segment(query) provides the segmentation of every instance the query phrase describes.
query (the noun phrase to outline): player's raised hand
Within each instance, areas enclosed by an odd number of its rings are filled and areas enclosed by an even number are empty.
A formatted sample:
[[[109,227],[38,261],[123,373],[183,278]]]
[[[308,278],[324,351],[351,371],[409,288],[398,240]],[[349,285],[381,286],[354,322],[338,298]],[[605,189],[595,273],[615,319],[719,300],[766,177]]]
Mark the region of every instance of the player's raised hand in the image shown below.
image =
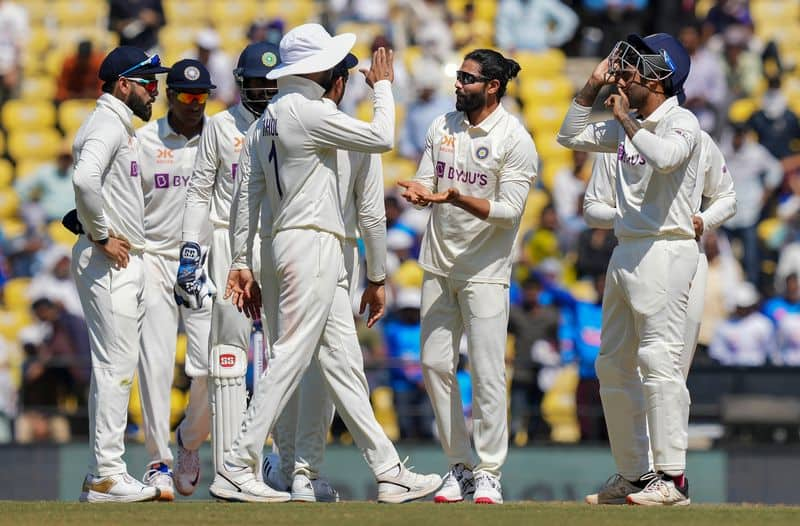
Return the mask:
[[[630,109],[629,100],[626,94],[622,90],[618,90],[617,93],[610,95],[604,102],[605,107],[611,110],[617,120],[619,120],[629,116],[631,110]]]
[[[404,199],[413,205],[424,206],[428,203],[427,199],[432,193],[423,185],[415,181],[400,181],[398,185],[405,189],[401,195]]]
[[[393,50],[387,50],[380,46],[373,54],[371,66],[369,70],[363,68],[359,70],[366,76],[366,83],[373,88],[375,83],[381,80],[387,80],[390,82],[394,82],[393,59]]]
[[[385,289],[384,285],[370,282],[362,295],[360,306],[359,314],[363,314],[368,304],[369,306],[369,316],[367,322],[367,327],[372,328],[377,321],[384,315],[385,309]]]
[[[236,306],[239,311],[254,320],[260,319],[260,311],[262,302],[260,288],[255,279],[250,269],[234,269],[229,272],[227,280],[225,293],[223,299],[231,299],[232,304]]]

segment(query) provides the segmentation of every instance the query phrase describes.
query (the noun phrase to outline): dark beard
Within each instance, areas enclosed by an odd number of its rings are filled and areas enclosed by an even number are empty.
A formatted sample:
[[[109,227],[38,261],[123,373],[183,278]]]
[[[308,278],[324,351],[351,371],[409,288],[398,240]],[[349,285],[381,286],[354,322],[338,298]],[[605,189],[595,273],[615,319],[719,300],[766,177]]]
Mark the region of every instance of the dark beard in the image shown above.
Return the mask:
[[[456,110],[467,113],[476,110],[484,106],[486,101],[485,97],[483,93],[477,93],[469,95],[456,95]]]
[[[150,120],[152,113],[152,106],[149,106],[145,100],[141,98],[135,96],[131,96],[128,101],[128,106],[134,114],[136,116],[140,118],[141,120],[146,122]]]

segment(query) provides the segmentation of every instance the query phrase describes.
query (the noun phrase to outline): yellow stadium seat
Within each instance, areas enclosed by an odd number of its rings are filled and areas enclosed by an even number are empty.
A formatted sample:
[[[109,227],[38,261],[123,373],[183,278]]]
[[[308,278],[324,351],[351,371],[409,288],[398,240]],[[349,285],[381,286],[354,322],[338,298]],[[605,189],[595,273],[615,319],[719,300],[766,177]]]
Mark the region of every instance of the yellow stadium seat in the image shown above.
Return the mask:
[[[393,400],[393,392],[391,388],[386,386],[380,386],[373,389],[370,397],[377,420],[390,440],[398,440],[400,437],[400,432]]]
[[[294,0],[290,2],[283,0],[265,0],[262,13],[265,18],[282,18],[286,23],[286,27],[289,28],[311,21],[313,17],[317,15],[317,9],[313,0]],[[343,32],[337,28],[337,33]]]
[[[417,261],[410,259],[403,262],[394,273],[391,277],[391,282],[399,288],[421,288],[423,280],[424,272],[422,268]]]
[[[800,18],[800,3],[795,1],[779,0],[760,0],[755,2],[750,2],[750,10],[754,20],[756,29],[760,23],[773,21],[777,22],[792,23],[796,24],[798,18]]]
[[[569,103],[575,91],[574,87],[569,79],[565,77],[542,78],[534,82],[530,80],[524,81],[520,81],[520,96],[525,104],[560,104]]]
[[[14,311],[19,310],[26,310],[30,307],[30,302],[27,291],[31,281],[31,278],[13,278],[6,283],[4,287],[4,301],[6,309]]]
[[[759,107],[759,103],[757,100],[749,98],[735,100],[729,107],[728,118],[733,122],[746,122],[750,117]]]
[[[498,2],[484,1],[477,1],[479,2],[474,2],[475,6],[475,16],[477,19],[487,21],[493,23],[496,17],[497,5]],[[463,12],[463,9],[459,12]]]
[[[566,63],[566,56],[561,50],[555,49],[551,49],[543,52],[536,52],[521,50],[516,52],[513,57],[521,66],[520,76],[522,80],[538,80],[544,77],[550,76],[554,76],[563,74]]]
[[[568,104],[557,105],[541,104],[527,104],[524,110],[525,124],[536,134],[541,135],[550,134],[559,129],[568,109]]]
[[[164,51],[164,55],[168,55],[194,49],[196,34],[203,26],[186,26],[174,24],[167,24],[159,33],[159,41]]]
[[[385,33],[385,29],[383,25],[376,23],[350,22],[343,22],[337,26],[336,33],[354,33],[357,38],[357,42],[366,44],[367,46],[371,46],[373,41],[376,37],[381,36]]]
[[[96,100],[92,99],[73,99],[64,101],[58,108],[58,119],[59,127],[68,135],[75,133],[90,113],[92,112],[96,105]]]
[[[25,223],[16,217],[12,217],[5,219],[0,219],[0,227],[7,238],[16,238],[24,235],[27,229]]]
[[[11,218],[15,216],[18,210],[20,201],[19,197],[13,188],[6,188],[1,190],[0,191],[0,218]]]
[[[48,223],[47,230],[48,237],[56,244],[68,247],[72,247],[76,241],[78,236],[66,229],[58,219]]]
[[[24,54],[22,60],[23,75],[40,75],[46,73],[45,64],[42,54],[33,53],[29,52]]]
[[[53,6],[53,11],[56,19],[59,26],[81,27],[97,25],[100,21],[108,16],[108,2],[104,2],[100,0],[57,0]]]
[[[225,52],[229,54],[233,61],[237,61],[240,53],[249,43],[246,34],[246,28],[238,23],[237,25],[223,26],[216,28],[220,35],[221,43],[220,47]]]
[[[222,102],[218,100],[209,100],[206,105],[206,109],[205,111],[207,116],[211,116],[227,109],[226,105]]]
[[[578,423],[576,411],[575,393],[579,378],[577,367],[573,364],[560,369],[556,376],[550,389],[543,398],[541,403],[542,417],[551,425],[551,440],[560,443],[574,443],[580,441],[580,429]]]
[[[50,34],[47,28],[41,26],[33,25],[29,37],[26,49],[26,54],[32,54],[38,58],[40,56],[48,50],[51,44]]]
[[[550,199],[547,192],[537,189],[533,189],[529,194],[525,209],[521,218],[519,232],[523,234],[533,229],[538,225],[541,212],[550,201]]]
[[[211,20],[220,25],[234,21],[239,27],[246,28],[248,23],[256,18],[260,15],[259,4],[251,0],[228,0],[224,1],[210,1],[208,13]],[[217,27],[218,32],[221,28]]]
[[[52,50],[45,55],[43,63],[44,67],[44,72],[51,77],[57,78],[61,73],[64,60],[68,53],[73,51],[72,49],[68,49],[64,48]]]
[[[54,128],[45,128],[39,131],[29,130],[25,130],[15,131],[8,134],[8,153],[10,157],[16,161],[20,161],[24,159],[31,160],[50,160],[56,157],[61,146],[62,137]]]
[[[53,104],[49,102],[25,100],[10,100],[3,105],[2,110],[2,124],[5,130],[10,132],[22,130],[36,130],[54,126],[56,114]]]
[[[16,342],[19,331],[32,323],[32,318],[29,312],[23,311],[0,310],[0,335],[8,341],[11,342]]]
[[[384,161],[383,166],[383,177],[385,188],[388,190],[396,187],[398,181],[408,180],[414,177],[417,169],[417,163],[407,159],[398,158],[390,161]]]
[[[402,58],[405,66],[408,71],[413,71],[414,69],[415,62],[419,60],[422,56],[422,49],[418,46],[409,46],[403,51]]]
[[[29,18],[29,23],[32,28],[43,26],[44,21],[52,15],[52,3],[48,0],[25,0],[24,6]]]
[[[55,96],[57,88],[55,80],[53,77],[42,75],[27,75],[23,77],[20,93],[20,99],[25,100],[52,100]]]
[[[14,173],[14,169],[11,163],[6,159],[0,158],[0,189],[4,189],[9,187],[13,180]]]
[[[164,12],[166,21],[169,25],[181,26],[204,25],[208,19],[208,12],[206,0],[165,0],[163,3]]]

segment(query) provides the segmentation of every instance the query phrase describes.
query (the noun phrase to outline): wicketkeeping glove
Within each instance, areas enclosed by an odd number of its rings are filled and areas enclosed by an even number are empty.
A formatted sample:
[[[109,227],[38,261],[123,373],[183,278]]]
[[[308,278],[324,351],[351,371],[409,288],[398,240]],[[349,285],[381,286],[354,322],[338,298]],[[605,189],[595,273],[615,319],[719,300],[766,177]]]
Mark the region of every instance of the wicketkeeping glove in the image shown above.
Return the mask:
[[[194,242],[187,242],[181,247],[178,273],[176,283],[173,290],[175,299],[178,305],[197,310],[201,308],[206,298],[213,298],[216,294],[216,288],[211,280],[207,277],[203,266],[205,261],[206,255],[201,249],[200,245]]]

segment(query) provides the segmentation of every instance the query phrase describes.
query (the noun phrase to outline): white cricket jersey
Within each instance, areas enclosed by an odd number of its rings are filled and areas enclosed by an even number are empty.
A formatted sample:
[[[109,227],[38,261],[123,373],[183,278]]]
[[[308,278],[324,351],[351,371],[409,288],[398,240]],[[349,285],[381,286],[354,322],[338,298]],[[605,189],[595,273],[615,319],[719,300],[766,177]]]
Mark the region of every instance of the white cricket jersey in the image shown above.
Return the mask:
[[[733,189],[733,180],[726,166],[724,157],[710,136],[701,130],[701,165],[703,169],[698,174],[698,180],[692,196],[692,212],[703,217],[705,231],[717,228],[726,220],[734,215],[736,210],[736,195]],[[618,216],[616,164],[618,159],[615,154],[605,153],[596,157],[591,177],[587,186],[584,199],[584,219],[590,228],[613,229]]]
[[[78,217],[87,233],[95,240],[105,239],[111,235],[128,241],[132,249],[140,251],[145,248],[143,195],[140,179],[140,156],[138,140],[131,121],[133,113],[124,103],[112,95],[105,93],[98,99],[96,107],[79,129],[73,144],[74,167],[73,180]]]
[[[209,220],[215,228],[229,228],[230,208],[233,192],[234,180],[237,175],[239,158],[246,131],[257,118],[241,103],[209,118],[204,127],[197,152],[197,156],[187,192],[183,225],[183,241],[198,241],[204,226]]]
[[[185,198],[195,162],[201,135],[197,135],[189,139],[172,129],[166,116],[139,129],[137,133],[141,147],[141,181],[144,194],[145,212],[145,251],[151,253],[175,259],[179,258]],[[208,228],[201,238],[203,244],[208,244],[210,232]]]
[[[450,112],[435,119],[427,133],[425,151],[414,179],[433,192],[440,192],[454,186],[462,194],[490,201],[489,217],[483,220],[462,209],[450,204],[434,204],[423,239],[419,262],[425,270],[437,275],[466,281],[509,284],[513,247],[530,188],[537,172],[538,157],[533,140],[518,119],[499,106],[479,124],[472,126],[463,112]]]
[[[700,129],[697,119],[691,112],[679,106],[675,96],[664,101],[650,116],[640,122],[642,127],[631,140],[617,120],[588,123],[591,108],[582,106],[573,101],[558,135],[558,142],[568,148],[575,150],[606,152],[617,152],[613,161],[616,180],[616,199],[618,211],[615,221],[615,234],[619,239],[668,236],[691,239],[695,237],[692,221],[694,192],[701,166]]]
[[[378,81],[374,88],[374,116],[372,122],[359,121],[338,110],[335,105],[322,100],[323,88],[315,82],[299,76],[288,76],[278,80],[279,92],[266,109],[264,131],[269,139],[265,159],[272,167],[276,184],[266,185],[265,191],[271,195],[270,202],[277,200],[278,206],[273,209],[272,232],[297,228],[309,228],[332,233],[342,239],[345,235],[337,173],[337,149],[370,153],[380,153],[388,151],[393,147],[395,118],[394,104],[389,81]],[[261,204],[250,198],[250,214],[256,213]]]

